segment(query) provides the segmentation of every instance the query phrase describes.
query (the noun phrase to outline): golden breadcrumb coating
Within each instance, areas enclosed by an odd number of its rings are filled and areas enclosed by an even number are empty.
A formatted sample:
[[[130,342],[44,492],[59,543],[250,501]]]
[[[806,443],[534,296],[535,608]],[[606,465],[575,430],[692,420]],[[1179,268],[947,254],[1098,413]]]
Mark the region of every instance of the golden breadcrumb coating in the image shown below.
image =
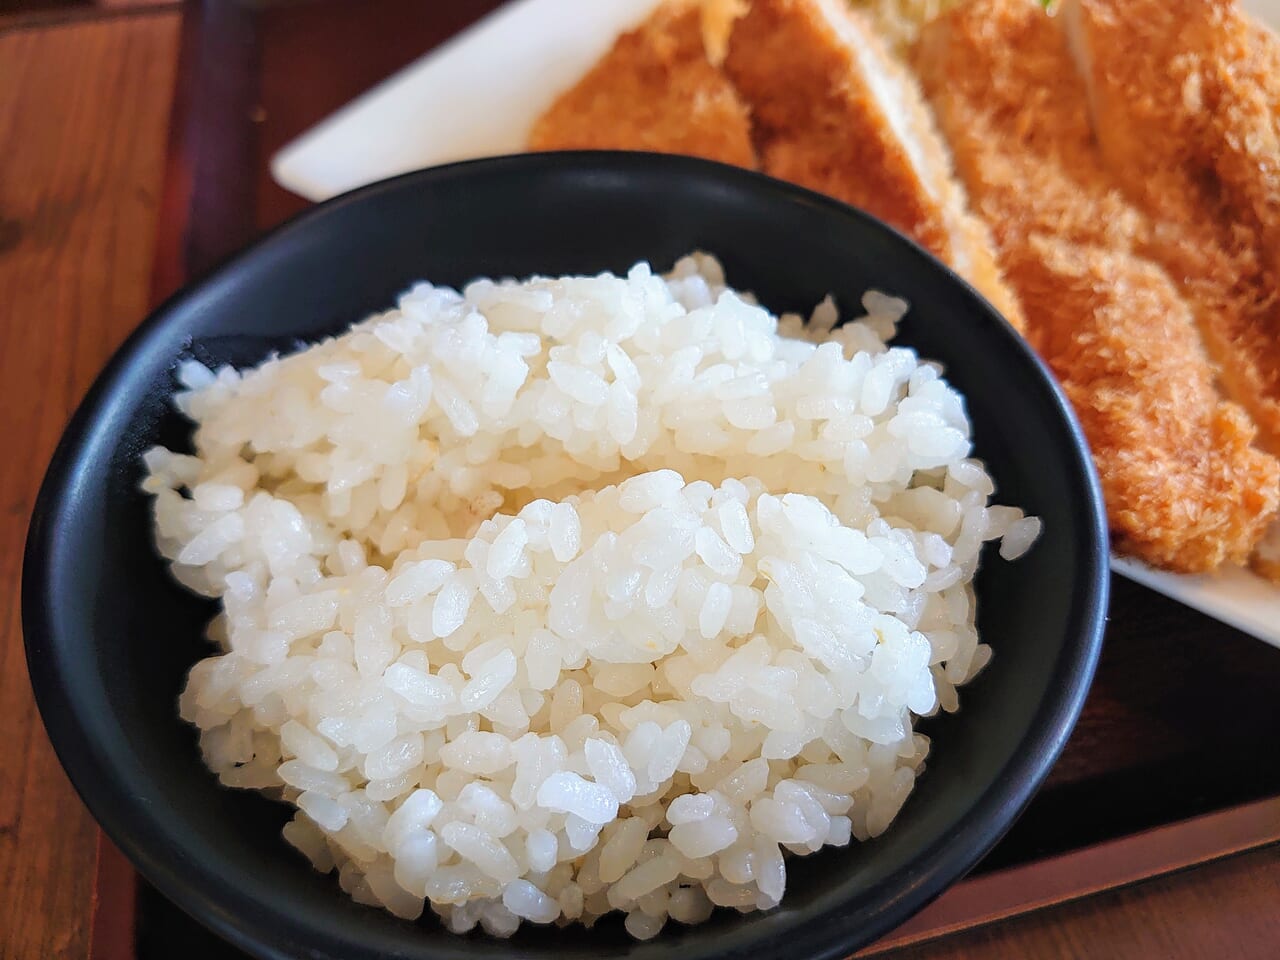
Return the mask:
[[[703,14],[696,4],[669,3],[658,8],[641,26],[619,37],[611,50],[572,88],[563,94],[535,124],[528,140],[532,150],[599,149],[643,150],[696,156],[750,168],[759,166],[751,141],[748,111],[721,70],[710,63],[704,45]]]
[[[724,68],[749,105],[765,172],[861,207],[913,237],[973,284],[1019,329],[1023,327],[1020,307],[1001,278],[984,224],[966,211],[964,193],[952,175],[946,149],[933,126],[914,79],[890,54],[867,20],[839,0],[754,0],[748,13],[735,23]]]
[[[1195,312],[1205,344],[1219,368],[1219,382],[1226,394],[1247,409],[1258,425],[1261,445],[1280,455],[1280,166],[1280,43],[1272,33],[1241,12],[1231,0],[1067,0],[1061,18],[1078,67],[1086,79],[1094,128],[1110,168],[1157,223],[1150,252],[1178,279]],[[1266,550],[1250,560],[1263,576],[1280,580],[1280,566]]]
[[[1261,444],[1280,454],[1280,304],[1278,300],[1275,240],[1280,228],[1280,150],[1277,146],[1274,89],[1280,78],[1262,76],[1276,57],[1273,41],[1225,0],[1067,0],[1062,15],[1073,54],[1086,80],[1094,129],[1110,172],[1151,216],[1154,226],[1149,250],[1180,283],[1195,312],[1207,349],[1220,368],[1220,382],[1226,394],[1246,408],[1258,424]]]
[[[1199,339],[1191,305],[1165,271],[1146,255],[1154,230],[1147,218],[1121,195],[1092,137],[1085,85],[1074,74],[1065,41],[1051,20],[1030,0],[973,0],[926,27],[912,57],[975,209],[991,224],[1005,275],[1023,302],[1030,342],[1050,364],[1080,417],[1098,466],[1116,547],[1156,565],[1190,573],[1245,560],[1275,512],[1280,494],[1280,462],[1252,447],[1255,429],[1241,407],[1218,398],[1214,370]]]

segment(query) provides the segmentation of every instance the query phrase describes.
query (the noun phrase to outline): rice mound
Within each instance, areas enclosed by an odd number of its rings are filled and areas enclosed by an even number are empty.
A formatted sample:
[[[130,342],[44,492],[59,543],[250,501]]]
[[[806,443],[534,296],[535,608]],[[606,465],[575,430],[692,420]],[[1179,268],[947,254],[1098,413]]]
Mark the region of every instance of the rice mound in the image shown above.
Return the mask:
[[[777,905],[784,893],[788,853],[804,854],[884,832],[910,792],[929,748],[914,718],[957,707],[956,690],[990,659],[975,630],[972,580],[983,542],[1001,537],[1007,559],[1031,546],[1040,522],[990,502],[994,483],[971,453],[963,398],[909,349],[885,346],[907,305],[869,292],[864,317],[836,328],[835,304],[781,320],[729,289],[715,260],[695,254],[662,278],[641,262],[626,275],[473,283],[460,292],[423,283],[347,333],[243,373],[183,363],[177,406],[197,424],[194,457],[155,447],[145,455],[158,546],[182,584],[223,604],[209,631],[221,652],[194,665],[180,703],[181,717],[199,727],[203,757],[225,786],[263,790],[298,808],[284,836],[355,899],[416,919],[428,904],[452,930],[511,935],[522,921],[588,924],[616,909],[635,938],[653,937],[668,919],[698,923],[718,904],[745,912]]]

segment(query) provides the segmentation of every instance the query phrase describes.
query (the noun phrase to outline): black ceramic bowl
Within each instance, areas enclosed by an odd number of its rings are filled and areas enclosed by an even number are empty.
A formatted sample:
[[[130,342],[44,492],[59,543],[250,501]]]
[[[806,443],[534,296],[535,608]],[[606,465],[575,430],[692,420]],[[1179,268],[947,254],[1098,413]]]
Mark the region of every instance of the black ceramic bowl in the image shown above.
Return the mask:
[[[483,161],[427,170],[358,190],[303,214],[165,304],[122,347],[76,413],[51,464],[31,525],[24,568],[23,617],[31,678],[49,735],[73,782],[102,826],[158,890],[227,939],[263,958],[605,958],[837,958],[892,928],[969,870],[1011,825],[1056,758],[1081,708],[1099,652],[1108,585],[1104,515],[1087,450],[1067,404],[1040,363],[989,305],[928,254],[875,220],[829,199],[751,173],[695,160],[635,154],[545,154]],[[201,764],[193,731],[176,718],[176,700],[189,667],[210,651],[201,634],[212,608],[178,587],[153,549],[147,499],[138,492],[139,454],[153,443],[183,444],[189,428],[168,404],[180,357],[247,364],[385,308],[416,278],[458,285],[478,277],[622,270],[642,257],[661,269],[694,248],[720,256],[731,283],[753,291],[772,310],[808,309],[830,291],[849,310],[868,286],[903,295],[913,303],[898,340],[945,364],[949,378],[967,397],[977,448],[999,483],[999,498],[1044,518],[1044,538],[1017,564],[989,555],[978,578],[981,635],[996,649],[993,663],[964,693],[961,713],[921,724],[936,744],[925,773],[895,825],[881,839],[790,861],[786,899],[774,911],[746,916],[724,911],[695,929],[673,924],[648,944],[630,942],[616,922],[585,930],[525,929],[509,941],[447,935],[429,919],[413,925],[348,900],[332,877],[319,876],[278,836],[288,810],[255,794],[222,789]]]

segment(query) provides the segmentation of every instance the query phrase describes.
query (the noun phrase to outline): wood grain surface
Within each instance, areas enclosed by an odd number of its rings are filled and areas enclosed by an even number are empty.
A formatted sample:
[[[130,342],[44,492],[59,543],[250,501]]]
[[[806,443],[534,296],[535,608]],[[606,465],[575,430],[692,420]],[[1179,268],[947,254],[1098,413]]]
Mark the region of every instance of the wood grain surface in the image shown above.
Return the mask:
[[[0,958],[19,960],[81,959],[88,955],[97,830],[61,771],[37,716],[27,678],[19,622],[19,574],[27,520],[41,476],[67,417],[113,348],[146,312],[163,150],[176,53],[178,13],[166,13],[0,32],[0,339],[0,434],[12,452],[0,458]]]
[[[955,934],[929,944],[881,954],[876,960],[1274,960],[1280,956],[1280,847],[1270,847],[1188,871],[1000,923]]]
[[[265,164],[272,151],[333,108],[496,5],[495,0],[465,0],[435,5],[415,0],[337,0],[252,7],[229,0],[189,0],[182,34],[174,11],[6,30],[0,22],[0,332],[0,430],[21,455],[0,460],[0,959],[89,958],[96,831],[59,769],[36,717],[23,662],[17,604],[21,543],[39,478],[65,419],[112,348],[146,311],[153,252],[157,290],[164,291],[305,204],[270,183]],[[1070,848],[1080,840],[1276,793],[1280,770],[1262,736],[1280,725],[1280,656],[1256,642],[1130,583],[1117,580],[1106,654],[1085,717],[1047,788],[988,867]],[[1270,847],[1179,874],[883,955],[897,960],[985,960],[1271,958],[1280,956],[1280,848]],[[1198,724],[1181,706],[1197,688],[1240,693],[1229,708]],[[165,141],[178,47],[184,63],[171,138]],[[190,940],[155,955],[166,960],[189,956]],[[155,246],[157,211],[163,204],[159,248]]]

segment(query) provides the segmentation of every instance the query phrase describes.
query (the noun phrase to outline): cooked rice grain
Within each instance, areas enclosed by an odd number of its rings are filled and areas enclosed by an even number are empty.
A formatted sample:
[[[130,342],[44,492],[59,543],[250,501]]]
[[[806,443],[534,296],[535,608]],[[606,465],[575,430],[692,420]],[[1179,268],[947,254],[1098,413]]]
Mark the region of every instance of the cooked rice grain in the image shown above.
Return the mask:
[[[661,278],[640,263],[626,275],[470,283],[463,292],[424,284],[343,335],[245,372],[183,364],[178,407],[197,423],[194,457],[157,448],[145,454],[158,545],[182,584],[223,602],[210,634],[223,650],[194,666],[179,709],[200,731],[203,756],[225,785],[264,790],[298,808],[284,836],[356,899],[413,919],[429,904],[452,930],[510,935],[520,923],[587,922],[618,909],[634,937],[653,937],[668,918],[698,923],[716,906],[766,910],[783,897],[788,853],[803,854],[885,831],[907,797],[929,749],[913,720],[956,705],[956,690],[990,658],[974,629],[973,577],[983,542],[1004,535],[1010,557],[1028,548],[1039,526],[1015,509],[988,506],[995,485],[971,452],[962,398],[910,350],[885,346],[907,305],[873,292],[862,301],[867,316],[839,327],[834,303],[821,304],[807,327],[795,315],[779,319],[728,288],[714,259],[695,255]]]

